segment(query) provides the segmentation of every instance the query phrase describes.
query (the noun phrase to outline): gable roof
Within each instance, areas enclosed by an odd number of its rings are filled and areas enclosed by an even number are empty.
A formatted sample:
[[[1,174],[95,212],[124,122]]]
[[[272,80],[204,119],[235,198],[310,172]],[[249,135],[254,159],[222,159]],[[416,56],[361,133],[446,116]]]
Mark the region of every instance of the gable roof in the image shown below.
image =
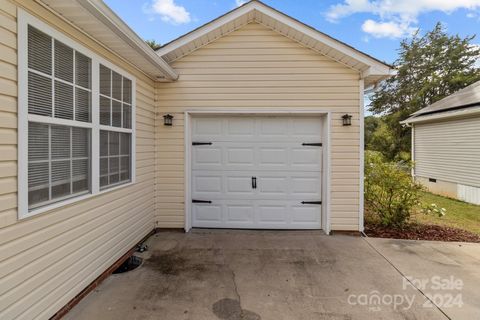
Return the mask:
[[[257,0],[253,0],[194,30],[166,44],[157,50],[157,54],[169,63],[181,58],[202,47],[234,31],[251,22],[256,22],[293,40],[350,68],[359,71],[365,80],[366,86],[372,85],[392,75],[393,71],[391,66],[319,31]]]
[[[410,123],[428,119],[431,119],[434,114],[445,113],[440,117],[442,118],[454,116],[465,113],[465,109],[477,109],[480,105],[480,81],[478,81],[450,95],[414,113],[406,120],[402,123]],[[435,118],[439,118],[438,114]]]
[[[179,77],[170,65],[169,65],[160,57],[124,22],[101,0],[40,0],[39,2],[56,14],[76,27],[100,44],[130,63],[150,77],[155,80],[175,80]]]

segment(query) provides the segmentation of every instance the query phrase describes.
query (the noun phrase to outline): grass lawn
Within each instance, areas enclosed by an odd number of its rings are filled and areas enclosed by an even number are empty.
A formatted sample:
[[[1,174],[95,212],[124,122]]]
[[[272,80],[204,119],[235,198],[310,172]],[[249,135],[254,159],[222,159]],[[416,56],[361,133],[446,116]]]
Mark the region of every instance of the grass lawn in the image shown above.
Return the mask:
[[[441,217],[430,215],[425,215],[420,212],[416,213],[413,218],[417,220],[418,222],[460,228],[480,235],[480,206],[466,203],[464,202],[425,192],[422,198],[422,203],[427,204],[435,203],[440,208],[444,208],[447,210],[445,216]]]

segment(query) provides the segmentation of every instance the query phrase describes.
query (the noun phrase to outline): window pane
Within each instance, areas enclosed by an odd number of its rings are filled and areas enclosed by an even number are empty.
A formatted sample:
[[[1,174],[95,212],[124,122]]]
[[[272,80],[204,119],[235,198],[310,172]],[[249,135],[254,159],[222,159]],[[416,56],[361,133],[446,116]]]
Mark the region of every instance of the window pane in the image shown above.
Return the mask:
[[[100,65],[100,93],[107,96],[111,97],[111,73],[110,69],[102,65]]]
[[[70,127],[52,125],[51,128],[51,159],[61,159],[70,158],[70,148],[71,140],[70,133]]]
[[[109,132],[107,131],[100,131],[100,156],[108,156],[108,140]]]
[[[71,175],[70,171],[71,167],[71,163],[70,159],[65,161],[52,161],[51,167],[52,173],[51,180],[52,178],[52,199],[63,197],[71,193],[70,189]]]
[[[117,157],[110,157],[109,160],[109,183],[112,184],[116,183],[120,181],[119,174],[119,158]]]
[[[86,122],[90,122],[90,114],[91,96],[89,91],[84,90],[77,87],[76,89],[76,93],[75,116],[75,120],[78,121]]]
[[[55,45],[54,65],[55,67],[55,77],[73,83],[73,50],[69,47],[58,41],[55,41],[54,45]]]
[[[76,79],[76,84],[85,88],[91,89],[91,59],[82,54],[78,52],[75,52]]]
[[[100,159],[100,187],[103,187],[108,185],[108,158],[104,158]]]
[[[111,100],[107,98],[101,96],[100,99],[100,124],[105,125],[110,125],[110,106]]]
[[[28,67],[35,70],[40,71],[51,76],[52,72],[52,38],[36,29],[31,26],[28,26]]]
[[[128,79],[124,78],[123,79],[123,102],[130,104],[132,104],[132,81]]]
[[[80,192],[85,192],[89,190],[90,186],[90,129],[57,125],[53,125],[29,123],[29,164],[28,168],[29,192],[29,208],[33,208],[55,202],[56,199],[62,200],[66,197],[72,196]]]
[[[131,180],[131,133],[121,133],[109,131],[101,131],[100,136],[101,149],[100,168],[100,186],[103,188],[113,184],[117,184],[121,182],[127,182]],[[107,153],[107,148],[108,150],[108,156]]]
[[[89,156],[90,145],[89,140],[89,133],[88,129],[74,127],[73,129],[72,127],[72,144],[73,142],[72,151],[72,157],[77,158],[85,158]]]
[[[55,117],[58,118],[73,120],[73,86],[68,84],[63,83],[59,81],[55,81]]]
[[[109,132],[109,154],[110,156],[115,155],[119,155],[119,133],[117,132]]]
[[[122,76],[119,74],[113,71],[112,72],[112,97],[118,100],[121,100],[122,98]]]
[[[112,126],[119,127],[123,126],[122,125],[122,121],[121,117],[122,117],[121,103],[117,101],[113,100],[112,101]]]
[[[131,135],[127,133],[121,133],[120,136],[121,143],[120,154],[123,155],[130,155],[130,145],[131,145],[130,141],[130,137]]]
[[[42,162],[40,163],[29,163],[28,168],[28,187],[29,191],[28,195],[29,201],[29,206],[44,202],[49,200],[49,162]]]
[[[28,134],[28,158],[29,162],[41,160],[49,160],[49,126],[45,124],[37,123],[29,123]]]
[[[28,78],[28,111],[30,114],[34,114],[46,116],[52,116],[52,82],[49,78],[30,72],[29,71]]]
[[[123,105],[123,127],[126,128],[130,128],[132,127],[131,110],[131,106],[124,104]]]
[[[120,178],[121,181],[129,180],[130,178],[130,157],[128,156],[122,156],[121,159],[120,169],[121,173]]]
[[[73,172],[72,176],[73,184],[73,193],[75,193],[83,191],[87,191],[89,188],[89,159],[81,159],[79,160],[73,160],[72,167]]]

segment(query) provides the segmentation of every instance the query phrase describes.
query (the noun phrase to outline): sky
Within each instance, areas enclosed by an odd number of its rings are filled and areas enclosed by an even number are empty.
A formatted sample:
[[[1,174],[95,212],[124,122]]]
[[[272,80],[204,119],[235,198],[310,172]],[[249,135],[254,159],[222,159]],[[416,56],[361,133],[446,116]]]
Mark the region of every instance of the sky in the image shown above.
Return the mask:
[[[388,63],[394,62],[397,57],[397,51],[401,39],[408,38],[418,28],[421,33],[432,29],[439,20],[444,24],[448,33],[462,36],[475,35],[480,28],[480,0],[287,0],[264,0],[265,3],[317,29],[362,51]],[[200,26],[246,2],[245,0],[104,0],[140,37],[164,44]],[[480,38],[474,39],[473,43],[480,44]]]

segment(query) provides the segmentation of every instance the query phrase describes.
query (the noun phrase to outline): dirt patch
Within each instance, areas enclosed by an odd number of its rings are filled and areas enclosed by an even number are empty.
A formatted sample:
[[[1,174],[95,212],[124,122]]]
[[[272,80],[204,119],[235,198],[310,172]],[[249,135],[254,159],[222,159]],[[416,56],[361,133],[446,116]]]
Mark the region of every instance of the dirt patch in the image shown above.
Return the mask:
[[[158,271],[163,274],[170,275],[178,275],[179,271],[185,267],[186,260],[182,257],[174,253],[164,253],[166,254],[153,255],[146,261],[146,265]]]
[[[480,243],[480,236],[476,234],[460,229],[436,225],[420,224],[411,224],[401,229],[394,229],[375,224],[367,223],[365,227],[365,233],[371,237],[416,240],[422,240],[456,242],[469,242]]]
[[[230,299],[226,298],[220,300],[213,304],[212,308],[213,312],[219,319],[226,320],[259,320],[262,318],[257,314],[248,310],[242,309],[240,304],[238,300]]]

